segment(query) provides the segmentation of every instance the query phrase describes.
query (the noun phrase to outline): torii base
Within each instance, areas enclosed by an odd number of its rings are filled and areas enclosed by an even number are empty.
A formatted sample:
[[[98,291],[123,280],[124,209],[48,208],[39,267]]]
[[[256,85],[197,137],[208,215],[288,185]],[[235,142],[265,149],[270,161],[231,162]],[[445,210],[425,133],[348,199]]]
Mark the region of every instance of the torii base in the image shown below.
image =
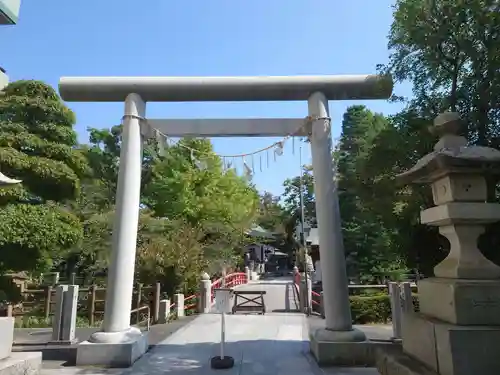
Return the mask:
[[[142,332],[136,328],[132,328],[128,331],[114,333],[98,332],[93,335],[89,341],[85,341],[80,343],[77,348],[76,366],[102,366],[114,368],[128,368],[148,350],[148,337],[147,332]]]
[[[339,366],[343,366],[362,367],[375,365],[375,348],[396,344],[381,342],[375,342],[368,340],[362,331],[355,329],[348,331],[332,331],[324,329],[319,329],[310,333],[310,351],[316,361],[320,367]]]

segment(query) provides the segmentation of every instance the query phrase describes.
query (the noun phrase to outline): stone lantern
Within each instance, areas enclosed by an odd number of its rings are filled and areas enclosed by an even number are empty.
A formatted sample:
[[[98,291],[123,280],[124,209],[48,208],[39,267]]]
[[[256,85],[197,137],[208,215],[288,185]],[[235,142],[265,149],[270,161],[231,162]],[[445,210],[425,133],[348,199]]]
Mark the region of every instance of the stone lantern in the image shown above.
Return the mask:
[[[500,175],[500,151],[491,148],[467,145],[467,139],[457,134],[461,125],[458,113],[449,112],[439,115],[434,122],[434,128],[440,137],[432,152],[418,161],[414,167],[397,177],[401,183],[429,183],[432,188],[433,200],[436,205],[421,212],[421,223],[438,227],[440,234],[447,238],[450,244],[450,251],[447,257],[434,268],[435,277],[418,281],[418,292],[420,312],[404,314],[402,325],[403,350],[389,350],[378,356],[377,367],[382,374],[392,374],[487,375],[500,374],[500,356],[498,350],[500,346],[500,268],[483,256],[477,246],[478,238],[484,231],[484,225],[500,220],[500,204],[487,203],[487,176]]]
[[[2,173],[0,171],[0,187],[5,186],[14,185],[19,183],[23,181],[20,180],[12,179],[6,176]]]
[[[12,347],[14,335],[14,327],[15,319],[12,317],[0,317],[0,336],[2,339],[0,342],[0,373],[7,373],[15,375],[20,374],[33,374],[38,373],[41,367],[42,357],[42,352],[28,352],[18,353],[12,352]],[[0,187],[14,186],[22,181],[9,178],[0,172]]]

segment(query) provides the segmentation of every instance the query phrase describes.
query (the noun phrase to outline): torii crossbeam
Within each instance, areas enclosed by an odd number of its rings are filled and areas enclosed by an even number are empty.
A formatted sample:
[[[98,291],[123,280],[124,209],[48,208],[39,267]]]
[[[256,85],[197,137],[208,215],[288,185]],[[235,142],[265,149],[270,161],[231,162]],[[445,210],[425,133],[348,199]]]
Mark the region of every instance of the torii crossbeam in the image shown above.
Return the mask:
[[[286,135],[299,131],[298,135],[310,135],[321,262],[326,328],[314,334],[311,340],[311,348],[317,359],[325,350],[321,346],[336,342],[353,342],[365,340],[364,334],[352,328],[345,260],[337,193],[334,184],[331,129],[327,100],[347,100],[386,99],[390,97],[393,85],[391,78],[374,75],[331,75],[323,76],[237,77],[61,77],[58,90],[65,101],[108,102],[125,101],[125,109],[116,204],[116,215],[113,232],[112,257],[109,269],[104,321],[102,332],[95,333],[86,344],[81,344],[77,352],[77,364],[108,364],[112,357],[122,356],[121,363],[130,364],[147,350],[141,333],[130,326],[130,317],[140,199],[142,147],[143,137],[151,135],[151,126],[170,136],[275,136]],[[292,101],[307,100],[309,121],[307,128],[301,127],[304,119],[168,120],[145,120],[145,102],[222,101]],[[124,344],[133,348],[126,359],[123,353]]]

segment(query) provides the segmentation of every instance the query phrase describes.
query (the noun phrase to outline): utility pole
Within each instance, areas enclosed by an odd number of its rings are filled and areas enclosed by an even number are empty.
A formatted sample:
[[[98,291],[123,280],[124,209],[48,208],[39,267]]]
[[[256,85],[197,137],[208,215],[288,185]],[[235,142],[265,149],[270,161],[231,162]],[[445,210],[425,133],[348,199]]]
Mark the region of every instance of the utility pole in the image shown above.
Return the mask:
[[[299,148],[300,177],[299,181],[300,187],[300,198],[301,220],[301,243],[304,250],[304,254],[303,258],[305,283],[307,289],[309,284],[308,281],[307,256],[307,247],[305,235],[305,215],[304,202],[303,191],[304,193],[303,184],[303,176],[302,153],[302,145],[300,145]],[[311,301],[309,301],[309,296],[310,294],[308,290],[305,294],[307,300],[306,303],[306,314],[309,315],[311,314],[310,307]]]

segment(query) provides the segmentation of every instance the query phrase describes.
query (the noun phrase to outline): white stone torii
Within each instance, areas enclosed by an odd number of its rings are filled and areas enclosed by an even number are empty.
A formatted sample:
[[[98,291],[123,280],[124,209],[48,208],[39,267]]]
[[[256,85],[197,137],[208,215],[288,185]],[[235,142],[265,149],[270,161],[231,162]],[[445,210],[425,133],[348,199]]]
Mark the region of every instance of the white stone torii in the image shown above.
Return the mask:
[[[140,331],[130,326],[141,182],[142,144],[145,136],[151,136],[151,127],[158,129],[164,134],[174,137],[179,136],[284,136],[296,132],[304,123],[304,119],[271,119],[145,120],[145,102],[222,101],[287,101],[308,100],[308,116],[312,119],[309,129],[303,129],[296,135],[310,135],[319,240],[326,322],[326,329],[313,333],[311,340],[319,344],[333,342],[354,342],[366,340],[364,334],[352,328],[348,291],[348,285],[337,192],[334,185],[334,173],[332,159],[332,141],[328,105],[328,100],[346,100],[387,99],[392,93],[392,81],[388,78],[375,75],[344,75],[340,76],[223,77],[61,77],[59,84],[60,96],[67,101],[108,102],[125,102],[125,107],[116,204],[116,215],[113,231],[112,255],[108,276],[104,321],[102,331],[93,334],[87,343],[80,345],[77,354],[77,364],[108,364],[110,355],[120,356],[120,350],[111,348],[115,343],[117,348],[127,344],[136,349],[130,358],[123,358],[122,363],[131,363],[144,352],[146,347]]]

